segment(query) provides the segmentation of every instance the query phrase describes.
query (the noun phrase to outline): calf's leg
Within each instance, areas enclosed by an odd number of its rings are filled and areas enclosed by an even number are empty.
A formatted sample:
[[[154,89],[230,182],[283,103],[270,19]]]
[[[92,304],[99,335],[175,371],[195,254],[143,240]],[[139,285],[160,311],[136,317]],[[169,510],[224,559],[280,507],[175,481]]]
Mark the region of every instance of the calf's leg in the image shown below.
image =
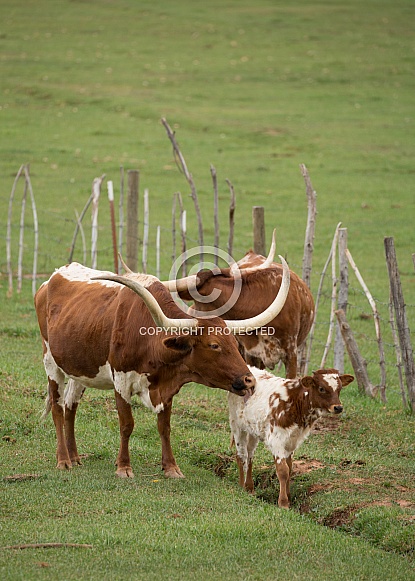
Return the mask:
[[[274,460],[277,474],[280,486],[280,489],[278,501],[278,506],[288,509],[290,505],[289,498],[290,469],[288,464],[285,458],[275,458]]]

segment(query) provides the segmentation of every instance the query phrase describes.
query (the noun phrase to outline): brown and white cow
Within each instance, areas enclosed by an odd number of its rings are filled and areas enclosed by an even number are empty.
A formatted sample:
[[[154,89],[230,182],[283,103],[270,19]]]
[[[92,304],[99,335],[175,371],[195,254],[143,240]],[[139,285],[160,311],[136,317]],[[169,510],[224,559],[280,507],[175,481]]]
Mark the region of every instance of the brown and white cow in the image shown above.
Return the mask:
[[[238,398],[228,393],[230,428],[236,447],[236,458],[239,470],[239,484],[252,493],[254,486],[252,475],[252,467],[254,454],[259,441],[263,442],[266,448],[272,453],[280,486],[278,505],[284,508],[290,508],[290,478],[292,470],[292,455],[309,435],[314,424],[319,417],[340,414],[344,410],[339,398],[341,389],[354,380],[353,375],[341,374],[335,369],[316,370],[312,375],[294,379],[286,379],[275,376],[264,370],[249,367],[256,380],[256,385],[253,395],[248,398]]]
[[[314,319],[315,310],[314,301],[310,290],[304,281],[294,272],[290,270],[290,289],[284,306],[278,316],[268,323],[266,327],[237,337],[243,354],[247,362],[261,368],[267,367],[271,369],[281,360],[285,365],[286,377],[293,378],[297,376],[297,358],[298,350],[306,340]],[[272,248],[267,258],[250,251],[237,263],[242,283],[239,295],[233,306],[221,315],[225,320],[242,319],[254,316],[262,311],[274,300],[280,289],[282,277],[282,267],[269,258],[273,255]],[[190,311],[205,312],[219,309],[229,303],[235,285],[239,279],[236,275],[235,264],[234,267],[202,271],[183,279],[167,281],[163,284],[173,292],[177,291],[182,300],[193,300],[194,304]]]
[[[134,425],[130,402],[133,395],[138,394],[145,405],[158,414],[158,426],[162,447],[162,467],[167,477],[183,477],[170,446],[170,422],[172,399],[184,384],[192,381],[242,395],[253,388],[255,381],[240,353],[233,334],[241,331],[244,321],[225,322],[218,317],[196,318],[184,314],[157,278],[149,275],[130,274],[124,277],[90,269],[73,262],[57,270],[40,288],[35,297],[35,305],[43,343],[44,361],[49,386],[45,414],[51,409],[57,436],[57,467],[63,469],[81,463],[76,444],[74,428],[76,410],[86,386],[105,390],[114,389],[120,425],[121,444],[116,463],[118,477],[133,477],[129,452],[129,441]],[[251,327],[260,326],[282,308],[289,286],[289,270],[285,263],[284,283],[281,292],[271,308],[249,323]],[[65,396],[65,378],[69,378]]]

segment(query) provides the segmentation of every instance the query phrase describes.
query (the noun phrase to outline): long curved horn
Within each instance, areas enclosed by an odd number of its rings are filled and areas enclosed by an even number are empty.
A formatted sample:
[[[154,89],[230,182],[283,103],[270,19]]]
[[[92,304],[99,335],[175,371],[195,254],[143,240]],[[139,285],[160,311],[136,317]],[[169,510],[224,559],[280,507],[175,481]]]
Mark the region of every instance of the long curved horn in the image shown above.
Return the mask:
[[[288,293],[290,285],[290,273],[288,265],[283,257],[279,255],[283,269],[283,275],[281,285],[278,293],[275,299],[267,309],[258,315],[249,319],[241,320],[227,320],[225,321],[228,328],[235,334],[242,334],[266,325],[278,315],[284,306]]]
[[[171,292],[182,292],[194,289],[196,289],[199,281],[197,274],[178,279],[171,280],[165,281],[161,281],[164,286]]]
[[[123,266],[124,270],[127,274],[133,274],[133,271],[127,266],[122,257],[121,253],[118,253],[118,256],[122,266]]]
[[[262,269],[269,268],[272,264],[273,263],[276,250],[276,241],[275,237],[276,229],[274,229],[273,232],[272,237],[272,241],[269,253],[266,259],[263,264],[259,266],[259,269]]]
[[[167,317],[163,312],[160,306],[152,294],[144,287],[136,281],[130,278],[120,275],[106,274],[101,276],[91,278],[91,280],[110,280],[125,285],[136,293],[145,303],[156,325],[166,331],[173,329],[177,330],[188,329],[193,329],[197,327],[198,323],[197,319],[177,319]]]
[[[231,273],[233,273],[240,268],[244,273],[248,273],[255,272],[259,270],[266,269],[272,266],[274,259],[276,248],[276,241],[275,237],[276,229],[273,229],[272,240],[269,252],[267,257],[264,262],[259,264],[255,266],[244,268],[241,264],[241,267],[238,263],[234,263],[231,268]]]

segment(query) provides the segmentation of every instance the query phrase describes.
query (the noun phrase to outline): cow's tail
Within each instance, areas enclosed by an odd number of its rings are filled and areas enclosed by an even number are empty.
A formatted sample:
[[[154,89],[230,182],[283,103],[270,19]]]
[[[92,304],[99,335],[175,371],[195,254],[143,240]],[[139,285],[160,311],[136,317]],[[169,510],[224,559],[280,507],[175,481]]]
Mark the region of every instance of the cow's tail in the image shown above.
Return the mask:
[[[45,400],[45,404],[41,417],[41,421],[45,421],[47,417],[51,410],[51,405],[49,393],[48,393]]]

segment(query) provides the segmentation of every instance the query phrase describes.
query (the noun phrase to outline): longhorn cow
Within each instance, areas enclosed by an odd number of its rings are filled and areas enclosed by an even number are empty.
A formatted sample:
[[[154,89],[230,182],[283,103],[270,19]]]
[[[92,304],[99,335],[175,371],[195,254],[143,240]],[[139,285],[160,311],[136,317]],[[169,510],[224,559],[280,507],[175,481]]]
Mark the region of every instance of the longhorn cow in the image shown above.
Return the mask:
[[[103,390],[114,389],[120,428],[120,447],[116,462],[116,474],[121,477],[133,477],[129,451],[129,441],[134,425],[130,402],[133,395],[138,394],[145,405],[157,413],[158,427],[162,449],[162,467],[166,477],[184,477],[174,457],[170,442],[170,420],[173,398],[185,383],[194,382],[225,390],[242,396],[252,391],[255,381],[240,353],[234,335],[267,324],[282,308],[289,289],[289,270],[284,260],[284,280],[277,297],[270,307],[256,317],[247,321],[235,320],[226,323],[218,317],[194,317],[184,313],[176,304],[168,291],[155,276],[128,273],[125,277],[90,269],[76,263],[61,267],[41,286],[35,296],[35,304],[43,346],[43,360],[48,380],[48,395],[46,400],[45,415],[51,410],[57,436],[57,467],[64,470],[81,463],[76,444],[74,426],[77,407],[85,388],[92,387]],[[69,379],[65,393],[65,378]]]

